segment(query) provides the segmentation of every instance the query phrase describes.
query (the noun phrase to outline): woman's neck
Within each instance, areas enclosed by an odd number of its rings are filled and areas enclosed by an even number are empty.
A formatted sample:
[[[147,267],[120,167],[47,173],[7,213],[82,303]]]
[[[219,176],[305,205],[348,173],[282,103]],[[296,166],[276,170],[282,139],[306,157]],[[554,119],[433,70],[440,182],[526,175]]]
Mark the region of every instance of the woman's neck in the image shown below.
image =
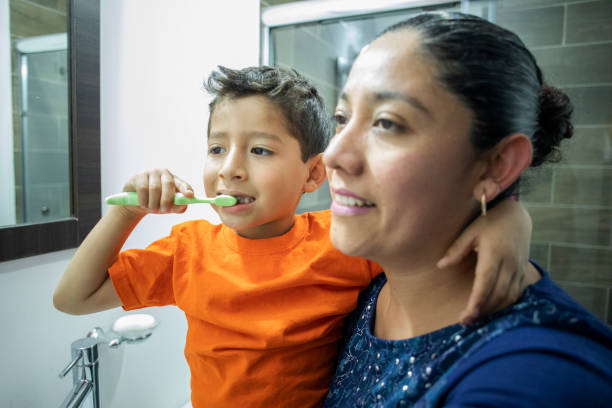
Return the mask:
[[[374,333],[377,337],[392,340],[409,338],[428,333],[458,322],[460,313],[466,306],[472,287],[474,279],[474,271],[476,256],[467,256],[460,264],[440,270],[436,267],[434,262],[424,262],[419,265],[411,264],[410,268],[406,268],[407,263],[399,263],[395,266],[381,263],[387,278],[387,282],[382,289],[377,302],[376,317]]]

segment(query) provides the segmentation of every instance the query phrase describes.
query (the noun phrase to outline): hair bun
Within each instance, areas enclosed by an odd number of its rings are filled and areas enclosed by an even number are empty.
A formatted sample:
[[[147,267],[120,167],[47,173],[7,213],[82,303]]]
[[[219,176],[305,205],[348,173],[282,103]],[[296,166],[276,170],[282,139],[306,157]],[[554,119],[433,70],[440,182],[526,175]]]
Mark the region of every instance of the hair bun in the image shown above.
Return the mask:
[[[573,137],[573,126],[570,120],[573,111],[573,107],[567,95],[559,89],[544,83],[541,88],[539,96],[540,111],[538,121],[538,127],[533,138],[534,150],[534,154],[531,166],[537,166],[546,161],[557,162],[561,159],[561,154],[559,148],[560,142],[564,139]]]

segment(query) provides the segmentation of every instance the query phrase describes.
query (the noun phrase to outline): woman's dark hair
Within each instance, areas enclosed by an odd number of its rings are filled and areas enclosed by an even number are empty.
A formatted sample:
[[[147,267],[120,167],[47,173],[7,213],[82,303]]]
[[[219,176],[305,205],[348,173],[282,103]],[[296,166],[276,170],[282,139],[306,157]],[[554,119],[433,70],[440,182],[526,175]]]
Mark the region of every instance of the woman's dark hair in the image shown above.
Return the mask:
[[[543,83],[542,74],[533,56],[516,34],[478,17],[457,12],[421,14],[389,27],[379,35],[406,29],[416,29],[422,36],[421,47],[436,63],[439,69],[439,82],[464,102],[473,113],[472,143],[477,150],[485,151],[493,147],[503,138],[517,132],[524,133],[531,139],[534,149],[531,166],[537,166],[546,161],[556,162],[560,160],[559,145],[562,139],[572,137],[573,129],[570,119],[573,109],[568,96],[558,89]],[[494,200],[492,204],[512,194],[518,186],[518,180]]]
[[[296,71],[278,67],[262,66],[234,70],[218,65],[218,70],[212,72],[208,79],[204,84],[204,88],[214,97],[209,106],[211,116],[219,101],[257,95],[265,96],[281,111],[285,119],[287,127],[300,144],[303,162],[315,155],[322,152],[327,146],[331,133],[331,120],[325,109],[324,103],[316,88],[305,78]],[[210,128],[210,116],[208,127]]]

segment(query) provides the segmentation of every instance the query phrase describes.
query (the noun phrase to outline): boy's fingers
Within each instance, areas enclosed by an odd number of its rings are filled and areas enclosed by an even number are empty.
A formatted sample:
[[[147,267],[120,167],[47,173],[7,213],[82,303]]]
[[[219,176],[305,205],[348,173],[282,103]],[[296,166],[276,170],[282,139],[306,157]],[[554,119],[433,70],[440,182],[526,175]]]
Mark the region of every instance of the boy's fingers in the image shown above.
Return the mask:
[[[471,324],[479,317],[483,316],[498,277],[501,266],[500,264],[494,265],[488,261],[485,252],[481,252],[479,256],[475,274],[474,282],[466,308],[459,317],[462,324]]]
[[[495,285],[488,298],[485,299],[486,304],[482,307],[482,315],[488,315],[509,305],[515,300],[511,295],[512,289],[512,285],[517,278],[516,274],[517,270],[514,263],[502,263],[498,275]]]
[[[148,208],[152,211],[157,211],[160,207],[160,201],[161,197],[162,189],[161,175],[159,171],[154,170],[149,173],[149,199]]]
[[[133,182],[135,190],[137,193],[140,206],[144,208],[148,207],[149,187],[148,173],[141,173],[136,175]]]
[[[161,173],[161,189],[160,208],[161,212],[168,212],[174,205],[174,196],[176,192],[174,177],[166,168]]]
[[[462,259],[470,252],[475,249],[475,237],[471,233],[469,228],[462,233],[460,237],[451,244],[443,258],[440,259],[437,263],[437,267],[441,269],[445,267],[453,265],[457,263]]]
[[[192,188],[189,183],[186,182],[180,178],[176,176],[174,176],[174,181],[176,189],[184,195],[188,197],[193,197],[194,193]]]

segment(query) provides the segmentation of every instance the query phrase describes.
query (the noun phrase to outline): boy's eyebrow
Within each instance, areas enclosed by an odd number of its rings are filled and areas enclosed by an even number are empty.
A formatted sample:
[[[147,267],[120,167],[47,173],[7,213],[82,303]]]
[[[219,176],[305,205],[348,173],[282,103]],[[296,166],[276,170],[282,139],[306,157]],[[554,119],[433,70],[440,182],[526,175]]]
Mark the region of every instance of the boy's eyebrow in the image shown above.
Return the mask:
[[[259,132],[256,131],[252,132],[248,132],[249,136],[255,136],[257,137],[271,139],[280,142],[282,142],[282,140],[278,135],[264,132]]]
[[[433,118],[432,114],[418,99],[406,94],[400,92],[392,91],[382,91],[380,92],[375,92],[373,95],[373,99],[377,101],[392,100],[400,100],[408,103],[414,107],[421,111],[431,118]],[[349,101],[348,95],[345,92],[342,92],[339,99]]]
[[[269,139],[274,140],[282,143],[282,139],[278,135],[265,132],[253,131],[251,132],[246,132],[246,134],[250,137],[256,137]],[[208,139],[220,139],[226,137],[227,133],[225,132],[213,132],[209,134]]]

